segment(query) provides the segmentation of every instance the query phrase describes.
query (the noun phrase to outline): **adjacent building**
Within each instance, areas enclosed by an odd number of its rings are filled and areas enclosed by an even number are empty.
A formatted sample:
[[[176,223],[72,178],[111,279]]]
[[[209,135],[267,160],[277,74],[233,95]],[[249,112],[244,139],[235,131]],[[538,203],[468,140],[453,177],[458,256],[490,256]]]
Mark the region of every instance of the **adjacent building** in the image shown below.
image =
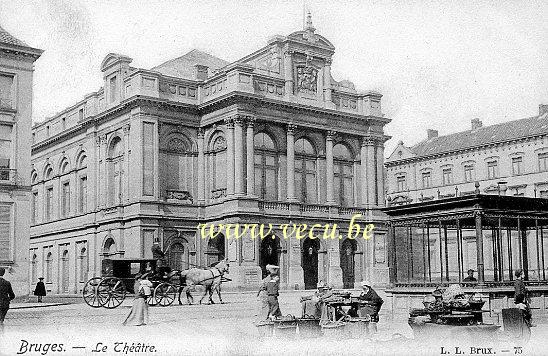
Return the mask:
[[[29,262],[32,278],[44,276],[48,290],[55,293],[78,293],[88,278],[101,274],[101,260],[110,257],[151,257],[151,246],[156,241],[160,243],[172,268],[185,269],[191,266],[208,266],[225,257],[230,261],[230,288],[256,288],[268,263],[280,264],[282,285],[287,288],[314,288],[320,279],[340,287],[352,288],[365,277],[378,284],[388,282],[385,215],[379,210],[384,204],[383,162],[385,135],[382,128],[390,121],[381,113],[381,94],[372,91],[358,92],[352,82],[332,79],[331,67],[335,46],[315,31],[309,16],[305,29],[288,35],[272,37],[264,47],[232,63],[196,50],[150,69],[131,67],[132,58],[117,54],[108,54],[100,65],[105,86],[55,116],[35,125],[32,130],[32,220]],[[273,238],[262,239],[217,237],[201,239],[197,227],[201,223],[216,224],[239,223],[274,224]],[[340,236],[335,239],[284,239],[278,225],[285,224],[338,224]],[[373,222],[376,226],[371,240],[345,238],[353,214],[361,214],[358,223]]]
[[[6,278],[11,281],[16,295],[28,294],[28,270],[29,262],[28,258],[29,244],[30,212],[30,165],[33,79],[34,63],[42,54],[41,50],[33,48],[16,38],[0,27],[0,266],[6,268],[9,272]]]

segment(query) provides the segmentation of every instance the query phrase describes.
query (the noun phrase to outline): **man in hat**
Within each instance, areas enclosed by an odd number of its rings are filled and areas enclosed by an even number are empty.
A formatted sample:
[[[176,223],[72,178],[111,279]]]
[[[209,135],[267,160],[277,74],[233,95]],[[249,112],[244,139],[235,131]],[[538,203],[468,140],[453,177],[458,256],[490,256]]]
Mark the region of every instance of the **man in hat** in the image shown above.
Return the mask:
[[[4,331],[3,330],[3,326],[5,317],[10,305],[10,301],[14,299],[15,295],[12,288],[11,283],[3,278],[5,272],[4,268],[0,267],[0,332]]]
[[[468,276],[462,280],[464,281],[462,282],[477,282],[477,280],[474,276],[474,272],[476,272],[472,269],[469,269],[467,272]]]
[[[40,304],[43,300],[42,299],[45,295],[46,297],[46,290],[44,282],[43,283],[44,278],[43,277],[39,277],[39,282],[37,282],[34,292],[34,295],[38,297],[38,301]]]
[[[302,309],[302,313],[303,317],[307,316],[319,318],[322,314],[322,307],[326,299],[333,296],[332,288],[322,281],[319,281],[317,285],[317,290],[313,295],[309,296],[301,297]]]
[[[280,279],[278,274],[279,270],[278,266],[268,264],[265,269],[270,273],[263,281],[261,289],[266,291],[267,295],[267,299],[268,307],[269,308],[267,317],[273,317],[278,318],[282,316],[279,306],[278,298],[279,294],[279,289]]]
[[[384,301],[378,295],[371,286],[371,283],[367,281],[361,281],[362,290],[359,299],[369,302],[373,306],[374,310],[370,315],[372,322],[378,322],[379,318],[378,314]]]

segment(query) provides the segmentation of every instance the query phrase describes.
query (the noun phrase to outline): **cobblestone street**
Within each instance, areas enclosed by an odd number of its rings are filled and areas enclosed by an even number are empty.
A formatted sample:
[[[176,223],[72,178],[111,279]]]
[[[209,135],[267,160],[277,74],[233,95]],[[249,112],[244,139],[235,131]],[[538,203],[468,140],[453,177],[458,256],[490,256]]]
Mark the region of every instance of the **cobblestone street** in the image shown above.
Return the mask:
[[[315,339],[307,340],[281,340],[273,338],[261,340],[254,324],[257,304],[254,293],[224,293],[225,304],[203,305],[176,305],[150,308],[150,321],[148,325],[139,327],[121,325],[132,303],[130,297],[117,309],[94,309],[82,303],[37,308],[15,309],[10,310],[6,319],[5,332],[0,344],[1,355],[13,355],[23,351],[24,340],[31,344],[42,344],[42,352],[25,352],[29,355],[44,354],[43,344],[62,344],[62,352],[57,352],[50,346],[47,355],[148,354],[150,350],[146,352],[132,352],[124,348],[124,343],[137,345],[139,343],[154,346],[156,355],[226,354],[231,355],[260,354],[264,355],[277,354],[370,354],[424,354],[425,348],[411,340],[412,332],[407,324],[406,315],[402,315],[392,320],[385,313],[381,315],[378,334],[372,339],[344,340]],[[284,314],[300,315],[299,297],[309,292],[285,292],[280,296],[281,307]],[[534,355],[541,336],[547,334],[548,325],[542,324],[532,330],[532,340],[529,346],[534,345],[535,350],[525,349],[523,354]],[[429,354],[440,355],[440,347],[432,347]],[[103,350],[107,352],[93,352],[93,350]]]

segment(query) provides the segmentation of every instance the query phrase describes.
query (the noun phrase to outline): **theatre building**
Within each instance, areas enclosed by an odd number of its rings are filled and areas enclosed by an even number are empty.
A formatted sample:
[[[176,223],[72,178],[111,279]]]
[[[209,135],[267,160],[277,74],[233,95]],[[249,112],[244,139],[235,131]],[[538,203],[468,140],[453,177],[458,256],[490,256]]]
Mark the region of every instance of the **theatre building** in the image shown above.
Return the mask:
[[[30,152],[31,148],[30,139],[30,133],[32,121],[32,103],[34,63],[42,54],[42,50],[32,48],[0,27],[0,266],[7,269],[5,278],[11,283],[17,297],[28,293],[28,266],[29,233],[30,223]]]
[[[340,287],[352,288],[364,278],[380,284],[388,282],[385,215],[379,210],[384,204],[383,159],[385,136],[382,128],[390,121],[381,114],[381,95],[376,92],[358,92],[351,82],[332,79],[331,68],[335,47],[315,31],[309,18],[303,30],[270,39],[264,47],[234,62],[229,62],[197,50],[149,69],[131,67],[132,58],[117,54],[107,54],[101,65],[104,87],[53,117],[36,124],[32,131],[32,223],[29,255],[32,278],[44,275],[48,290],[54,293],[74,293],[80,291],[87,279],[100,274],[101,259],[113,257],[151,257],[152,242],[158,241],[166,252],[170,266],[175,269],[186,269],[192,266],[208,266],[225,257],[230,262],[229,282],[222,288],[256,288],[268,263],[280,265],[283,288],[314,288],[320,279]],[[215,224],[240,223],[274,224],[273,238],[262,239],[201,238],[197,226],[202,223]],[[338,224],[339,239],[284,239],[278,225],[285,224]],[[359,224],[375,223],[374,236],[369,240],[345,238],[353,214],[360,214]]]

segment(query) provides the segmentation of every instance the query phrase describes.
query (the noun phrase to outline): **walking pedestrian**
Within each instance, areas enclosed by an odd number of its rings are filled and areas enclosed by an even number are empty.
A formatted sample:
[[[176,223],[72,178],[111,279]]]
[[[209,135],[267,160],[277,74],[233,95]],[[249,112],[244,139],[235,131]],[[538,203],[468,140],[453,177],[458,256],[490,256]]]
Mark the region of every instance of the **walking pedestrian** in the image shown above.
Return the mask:
[[[122,325],[133,325],[137,326],[146,325],[148,322],[149,317],[148,312],[148,305],[146,301],[150,294],[151,282],[145,279],[143,279],[141,274],[137,274],[135,277],[134,289],[135,295],[132,307],[129,314],[124,321]]]
[[[268,314],[269,317],[278,318],[282,316],[279,306],[278,298],[279,294],[279,289],[280,279],[278,274],[279,270],[278,266],[268,264],[266,268],[270,275],[266,277],[265,285],[264,289],[266,290],[267,296],[267,300],[269,309]]]
[[[39,282],[37,282],[34,292],[34,295],[37,296],[38,300],[39,303],[43,302],[43,297],[46,296],[46,290],[45,285],[43,281],[44,279],[43,277],[39,277]]]
[[[11,283],[3,278],[5,272],[4,268],[0,267],[0,333],[4,332],[3,331],[4,321],[5,317],[10,305],[10,301],[14,299],[15,295],[12,288]]]

